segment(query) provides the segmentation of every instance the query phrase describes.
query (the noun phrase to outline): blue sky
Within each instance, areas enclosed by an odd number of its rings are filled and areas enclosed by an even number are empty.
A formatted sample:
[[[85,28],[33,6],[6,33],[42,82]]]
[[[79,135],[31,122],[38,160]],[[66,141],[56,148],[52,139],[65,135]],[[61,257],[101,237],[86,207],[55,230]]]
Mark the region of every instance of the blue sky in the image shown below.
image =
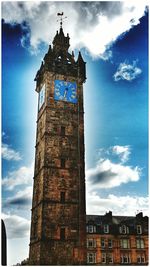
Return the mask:
[[[87,80],[84,86],[85,136],[86,180],[87,214],[103,214],[111,209],[114,215],[134,215],[140,210],[146,215],[148,211],[148,13],[145,8],[146,3],[112,2],[105,2],[69,2],[3,2],[2,7],[2,132],[2,188],[3,206],[2,213],[6,223],[8,238],[8,264],[15,264],[28,256],[31,199],[32,195],[32,181],[34,165],[34,153],[38,96],[35,90],[34,77],[48,48],[59,26],[56,16],[57,12],[65,11],[67,18],[63,25],[65,34],[69,31],[71,48],[77,54],[80,48],[84,59],[87,63]]]

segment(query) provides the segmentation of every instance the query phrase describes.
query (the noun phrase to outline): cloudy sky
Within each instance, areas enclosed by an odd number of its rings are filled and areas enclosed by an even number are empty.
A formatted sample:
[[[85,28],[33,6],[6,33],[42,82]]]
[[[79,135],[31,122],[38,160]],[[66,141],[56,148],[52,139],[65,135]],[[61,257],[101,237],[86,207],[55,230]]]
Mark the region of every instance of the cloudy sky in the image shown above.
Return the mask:
[[[31,200],[32,196],[32,181],[34,165],[34,152],[36,129],[36,120],[38,95],[35,91],[34,77],[48,48],[59,26],[56,14],[63,11],[67,17],[63,26],[65,34],[69,33],[71,45],[70,49],[75,51],[75,56],[80,49],[84,59],[87,63],[87,80],[84,86],[85,134],[86,180],[86,190],[87,214],[103,214],[107,211],[112,210],[114,215],[133,215],[142,210],[145,216],[148,212],[148,85],[148,10],[146,2],[142,1],[100,2],[10,2],[2,2],[2,112],[2,170],[3,178],[2,182],[3,212],[8,238],[8,264],[14,264],[28,257]]]

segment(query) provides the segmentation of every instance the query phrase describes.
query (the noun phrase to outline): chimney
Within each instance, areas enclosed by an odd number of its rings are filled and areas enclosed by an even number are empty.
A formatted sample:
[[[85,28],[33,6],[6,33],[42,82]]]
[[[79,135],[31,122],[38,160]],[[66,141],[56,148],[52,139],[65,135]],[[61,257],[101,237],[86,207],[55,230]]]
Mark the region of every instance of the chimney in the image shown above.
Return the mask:
[[[111,221],[112,219],[112,211],[108,211],[110,212],[105,212],[107,213],[103,216],[107,219],[105,220]]]
[[[143,218],[143,212],[141,212],[137,214],[136,217],[137,220],[142,220]]]

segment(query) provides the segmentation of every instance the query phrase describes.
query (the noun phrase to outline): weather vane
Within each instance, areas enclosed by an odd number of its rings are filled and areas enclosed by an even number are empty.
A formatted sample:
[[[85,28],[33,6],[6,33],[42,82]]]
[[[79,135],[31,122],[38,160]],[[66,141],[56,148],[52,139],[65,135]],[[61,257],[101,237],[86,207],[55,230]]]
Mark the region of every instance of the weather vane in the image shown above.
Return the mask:
[[[62,26],[63,20],[67,18],[68,17],[63,17],[64,13],[63,12],[61,13],[57,13],[57,16],[61,17],[56,21],[60,21],[60,28],[62,28]]]

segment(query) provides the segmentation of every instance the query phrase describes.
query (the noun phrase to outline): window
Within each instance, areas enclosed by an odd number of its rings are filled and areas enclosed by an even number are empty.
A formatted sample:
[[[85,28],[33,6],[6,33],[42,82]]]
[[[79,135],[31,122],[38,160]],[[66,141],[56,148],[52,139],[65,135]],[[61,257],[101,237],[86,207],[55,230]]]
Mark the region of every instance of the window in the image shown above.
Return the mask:
[[[65,136],[65,127],[63,126],[61,126],[61,135],[64,136]]]
[[[96,253],[87,253],[87,263],[96,263]]]
[[[60,202],[63,203],[65,202],[65,192],[60,192]]]
[[[53,127],[53,132],[54,134],[58,134],[58,128],[55,124]]]
[[[140,263],[145,263],[145,255],[143,254],[144,255],[140,254],[137,256],[137,263],[142,264]]]
[[[120,242],[122,243],[120,244],[122,249],[123,247],[125,249],[130,248],[130,243],[128,239],[121,239]]]
[[[96,233],[96,226],[92,225],[88,225],[87,228],[87,232],[90,233]]]
[[[109,253],[108,256],[108,263],[113,263],[113,257],[112,253]]]
[[[109,233],[109,225],[107,224],[105,225],[104,226],[104,233]]]
[[[141,263],[145,263],[145,256],[143,256],[145,255],[141,256]]]
[[[108,248],[112,248],[112,242],[113,244],[112,240],[113,239],[108,239]]]
[[[93,225],[89,225],[88,231],[89,233],[93,233]]]
[[[120,226],[119,230],[121,234],[129,234],[129,227],[125,226],[127,225],[124,225]]]
[[[61,168],[65,168],[65,159],[61,159]]]
[[[142,234],[142,229],[141,225],[137,225],[137,234]]]
[[[122,254],[121,257],[121,263],[127,263],[125,264],[130,263],[131,263],[130,255],[128,254]]]
[[[94,239],[87,239],[87,247],[90,248],[96,247],[96,240]]]
[[[65,227],[61,227],[60,230],[60,238],[61,240],[65,240]]]
[[[141,256],[139,254],[137,257],[137,263],[141,263]]]
[[[102,263],[106,263],[106,253],[102,253]]]
[[[144,240],[142,239],[137,239],[136,242],[137,248],[144,248]]]
[[[103,238],[101,238],[101,247],[104,248],[105,246],[105,239]]]

